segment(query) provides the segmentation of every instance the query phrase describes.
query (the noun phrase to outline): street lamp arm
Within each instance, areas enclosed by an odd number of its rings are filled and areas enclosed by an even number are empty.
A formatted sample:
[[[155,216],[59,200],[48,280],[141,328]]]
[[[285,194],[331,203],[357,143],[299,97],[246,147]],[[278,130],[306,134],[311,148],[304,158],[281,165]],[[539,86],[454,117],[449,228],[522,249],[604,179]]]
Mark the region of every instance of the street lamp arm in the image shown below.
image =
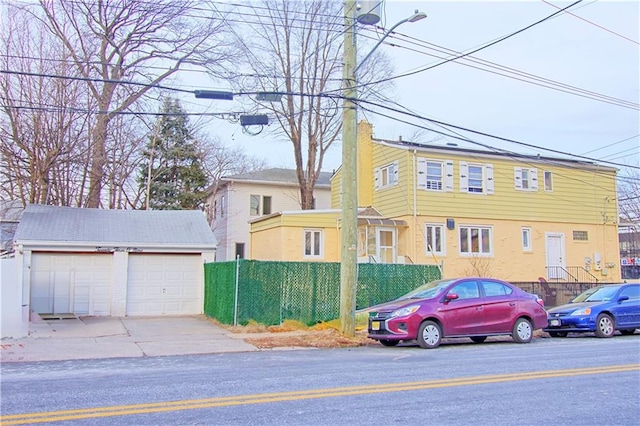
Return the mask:
[[[396,28],[405,23],[410,22],[415,22],[424,18],[428,16],[423,12],[419,12],[416,10],[412,16],[402,20],[392,26],[389,30],[385,32],[383,36],[371,50],[366,56],[356,67],[353,74],[357,73],[358,69],[369,59],[374,52],[383,42]]]

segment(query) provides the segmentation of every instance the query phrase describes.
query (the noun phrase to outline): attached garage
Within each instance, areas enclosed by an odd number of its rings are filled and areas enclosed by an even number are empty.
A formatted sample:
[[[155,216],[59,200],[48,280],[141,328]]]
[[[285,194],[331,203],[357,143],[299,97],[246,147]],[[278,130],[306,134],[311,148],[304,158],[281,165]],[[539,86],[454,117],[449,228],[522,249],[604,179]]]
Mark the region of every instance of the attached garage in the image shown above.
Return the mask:
[[[16,251],[23,291],[23,317],[28,319],[32,314],[114,316],[192,315],[203,313],[204,263],[214,260],[216,240],[201,211],[127,211],[27,205],[15,235]]]

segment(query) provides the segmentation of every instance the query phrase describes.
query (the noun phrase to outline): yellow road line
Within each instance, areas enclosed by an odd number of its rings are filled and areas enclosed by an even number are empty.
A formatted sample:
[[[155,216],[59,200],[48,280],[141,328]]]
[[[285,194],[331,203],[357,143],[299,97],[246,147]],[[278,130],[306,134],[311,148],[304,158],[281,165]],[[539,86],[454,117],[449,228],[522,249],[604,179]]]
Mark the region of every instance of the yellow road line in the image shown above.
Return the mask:
[[[174,411],[230,406],[323,398],[405,391],[516,381],[586,375],[607,374],[640,370],[640,364],[627,364],[605,367],[597,367],[518,373],[480,376],[421,381],[356,386],[258,394],[150,403],[89,408],[85,409],[65,410],[0,416],[0,425],[10,425],[27,424],[71,420]]]

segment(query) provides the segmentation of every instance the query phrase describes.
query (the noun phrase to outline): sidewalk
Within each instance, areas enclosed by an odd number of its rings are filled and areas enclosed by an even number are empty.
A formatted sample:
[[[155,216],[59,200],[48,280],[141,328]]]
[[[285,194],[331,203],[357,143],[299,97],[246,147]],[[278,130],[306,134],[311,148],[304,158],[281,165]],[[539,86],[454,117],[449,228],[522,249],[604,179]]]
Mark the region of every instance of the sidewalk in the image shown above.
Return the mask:
[[[24,362],[108,358],[204,354],[257,351],[256,347],[245,342],[242,337],[229,332],[217,326],[204,316],[181,316],[177,317],[81,317],[73,319],[38,321],[29,323],[30,336],[24,338],[0,340],[0,358],[2,362]]]

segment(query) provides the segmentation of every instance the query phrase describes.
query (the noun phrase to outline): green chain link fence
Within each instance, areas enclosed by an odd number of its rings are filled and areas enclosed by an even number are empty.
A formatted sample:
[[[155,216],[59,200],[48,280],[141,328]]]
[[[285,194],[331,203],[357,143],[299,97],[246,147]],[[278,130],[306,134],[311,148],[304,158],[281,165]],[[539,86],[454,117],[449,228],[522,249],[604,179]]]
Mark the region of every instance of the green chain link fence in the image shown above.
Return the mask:
[[[340,263],[285,262],[272,262],[241,259],[233,262],[218,262],[205,264],[205,314],[225,324],[245,324],[252,320],[267,325],[276,325],[287,319],[300,321],[309,325],[338,318],[340,302]],[[360,309],[394,299],[424,283],[441,278],[438,266],[424,265],[373,264],[358,264],[358,280],[356,294],[356,308]]]

